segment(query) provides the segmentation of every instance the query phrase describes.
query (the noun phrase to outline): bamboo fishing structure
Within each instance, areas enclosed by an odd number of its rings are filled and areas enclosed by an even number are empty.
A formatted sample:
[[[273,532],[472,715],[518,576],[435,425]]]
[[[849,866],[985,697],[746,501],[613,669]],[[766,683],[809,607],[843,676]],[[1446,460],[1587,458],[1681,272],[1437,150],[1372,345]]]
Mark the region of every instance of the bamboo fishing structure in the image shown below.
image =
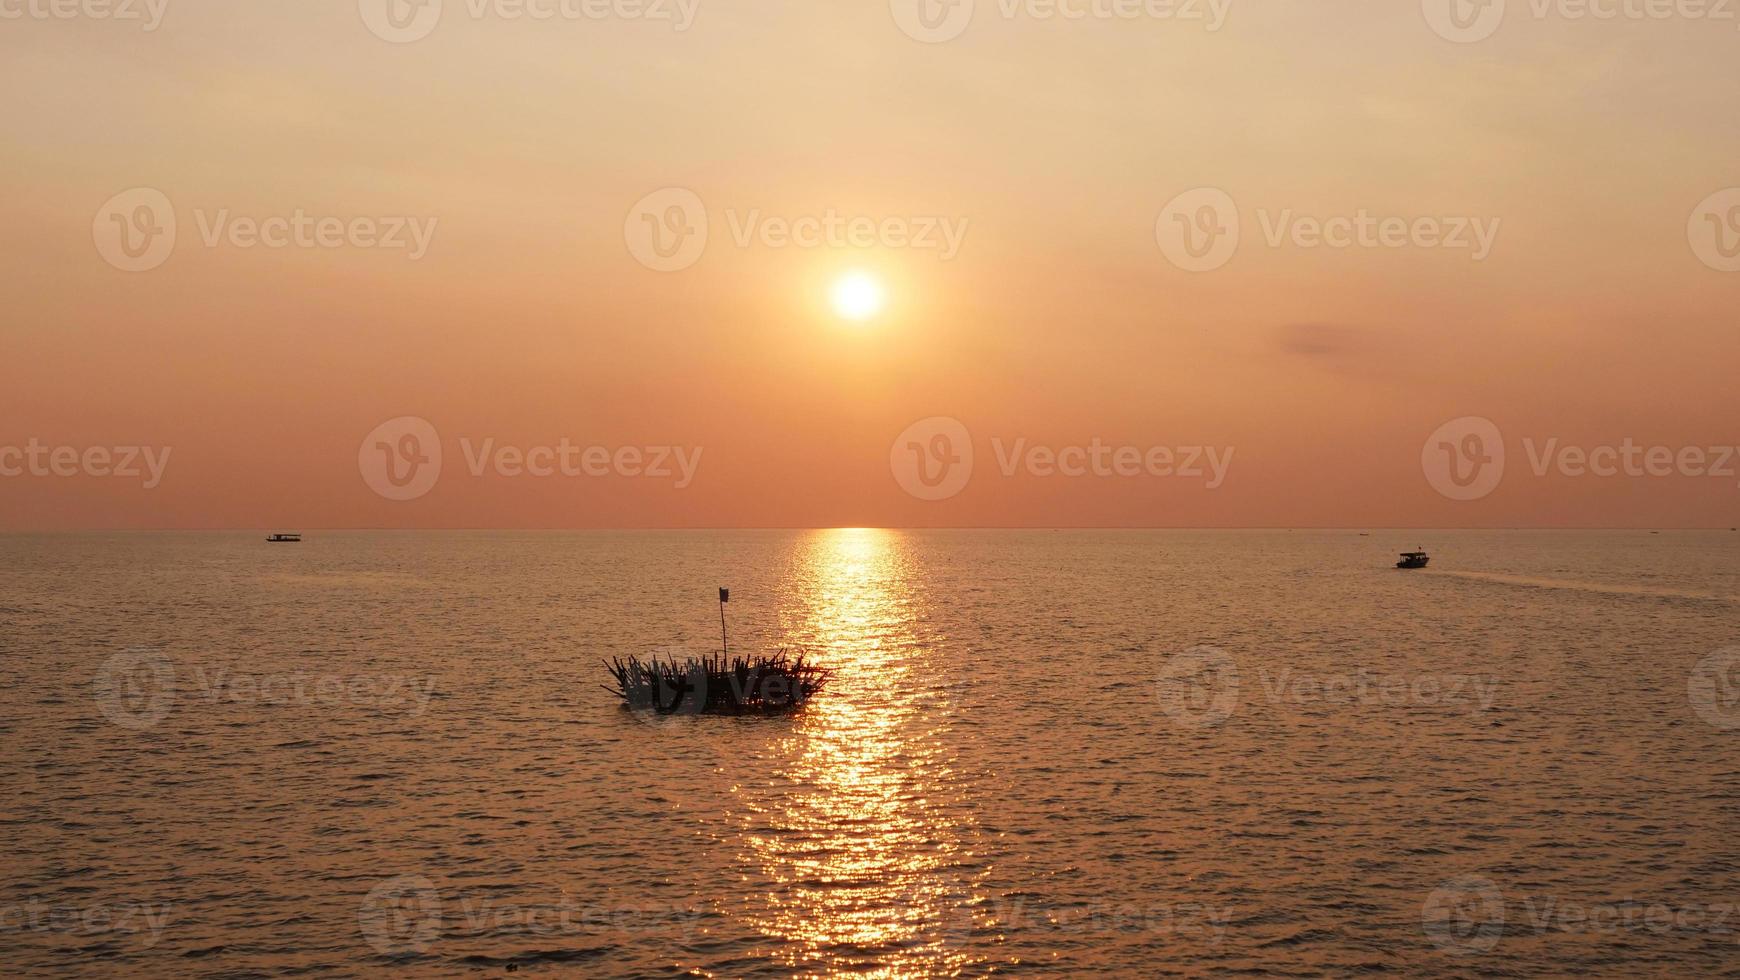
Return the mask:
[[[660,714],[776,714],[794,710],[824,688],[832,672],[809,661],[804,653],[781,649],[769,654],[751,657],[729,657],[722,652],[685,660],[667,659],[612,658],[605,666],[617,683],[614,688],[605,687],[621,697],[626,707],[652,710]]]
[[[783,649],[750,658],[730,657],[725,612],[730,590],[719,588],[722,651],[680,661],[673,657],[661,662],[656,655],[645,662],[631,655],[626,661],[614,657],[604,665],[616,682],[616,688],[605,687],[620,697],[629,709],[650,709],[660,714],[775,714],[793,711],[824,688],[832,672],[807,660],[805,652]]]

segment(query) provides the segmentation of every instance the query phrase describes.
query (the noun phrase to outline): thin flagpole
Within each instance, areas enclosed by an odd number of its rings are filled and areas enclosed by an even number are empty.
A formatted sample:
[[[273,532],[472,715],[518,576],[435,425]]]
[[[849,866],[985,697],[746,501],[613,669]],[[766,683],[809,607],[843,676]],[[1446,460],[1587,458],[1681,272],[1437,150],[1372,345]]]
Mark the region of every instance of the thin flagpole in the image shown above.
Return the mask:
[[[729,594],[728,589],[722,587],[719,591],[720,612],[722,641],[722,653],[728,657],[728,641],[727,637],[725,611],[724,607],[728,599]]]

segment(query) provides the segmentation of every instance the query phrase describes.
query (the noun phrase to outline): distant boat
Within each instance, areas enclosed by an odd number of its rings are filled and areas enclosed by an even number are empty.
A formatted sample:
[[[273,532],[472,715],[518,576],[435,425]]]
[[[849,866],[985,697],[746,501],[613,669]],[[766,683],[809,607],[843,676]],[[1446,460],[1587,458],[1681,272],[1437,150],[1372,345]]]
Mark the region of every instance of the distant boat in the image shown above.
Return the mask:
[[[266,541],[270,543],[300,543],[302,539],[301,534],[297,533],[275,533],[268,536]]]
[[[1401,560],[1394,566],[1399,569],[1417,569],[1426,567],[1430,559],[1426,552],[1420,551],[1401,553]]]

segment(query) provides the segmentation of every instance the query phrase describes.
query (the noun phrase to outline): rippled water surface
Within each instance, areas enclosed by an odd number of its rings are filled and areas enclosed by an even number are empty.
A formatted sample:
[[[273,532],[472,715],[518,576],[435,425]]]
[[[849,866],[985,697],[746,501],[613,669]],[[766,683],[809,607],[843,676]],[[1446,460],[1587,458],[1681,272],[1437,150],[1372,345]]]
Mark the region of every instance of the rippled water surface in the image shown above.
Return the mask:
[[[946,532],[324,533],[297,545],[266,545],[257,534],[0,536],[1,964],[4,973],[173,976],[480,975],[506,971],[648,977],[1167,974],[1692,974],[1740,968],[1740,533]],[[652,717],[622,710],[603,689],[602,657],[719,646],[715,585],[729,585],[732,647],[802,646],[838,673],[826,693],[785,718]],[[1394,571],[1394,553],[1422,543],[1435,554],[1428,571]]]

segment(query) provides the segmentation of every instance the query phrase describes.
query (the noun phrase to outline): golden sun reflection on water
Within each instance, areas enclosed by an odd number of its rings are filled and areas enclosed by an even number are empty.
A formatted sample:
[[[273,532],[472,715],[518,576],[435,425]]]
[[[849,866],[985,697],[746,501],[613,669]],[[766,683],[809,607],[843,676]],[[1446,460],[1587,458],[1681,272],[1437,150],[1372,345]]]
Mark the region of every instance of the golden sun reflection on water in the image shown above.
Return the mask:
[[[836,672],[828,690],[805,707],[794,729],[769,751],[769,761],[795,789],[782,810],[763,809],[747,836],[754,873],[770,884],[766,910],[754,923],[763,934],[781,940],[779,956],[795,967],[820,974],[845,969],[864,976],[911,977],[956,973],[971,960],[965,943],[973,927],[971,880],[976,866],[967,844],[965,818],[947,808],[949,760],[935,729],[939,678],[924,676],[935,643],[920,624],[909,555],[899,532],[843,528],[806,536],[794,563],[793,614],[784,631]]]

